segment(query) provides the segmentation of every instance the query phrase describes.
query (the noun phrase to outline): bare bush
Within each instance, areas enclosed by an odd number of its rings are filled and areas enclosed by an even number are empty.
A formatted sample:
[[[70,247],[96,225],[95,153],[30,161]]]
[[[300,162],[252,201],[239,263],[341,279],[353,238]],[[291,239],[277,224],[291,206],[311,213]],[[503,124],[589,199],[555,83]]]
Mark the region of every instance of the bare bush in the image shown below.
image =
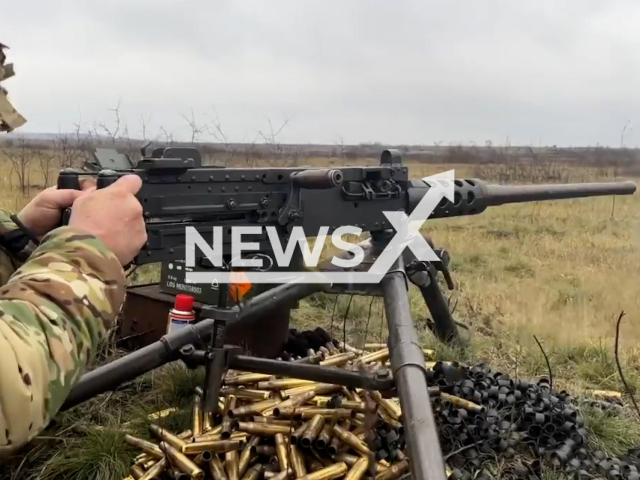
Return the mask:
[[[17,188],[23,196],[27,196],[29,193],[29,176],[31,165],[33,150],[28,143],[23,137],[19,137],[15,143],[14,148],[3,148],[3,152],[11,164],[12,178],[14,174],[17,179],[17,186],[11,181],[12,188]]]

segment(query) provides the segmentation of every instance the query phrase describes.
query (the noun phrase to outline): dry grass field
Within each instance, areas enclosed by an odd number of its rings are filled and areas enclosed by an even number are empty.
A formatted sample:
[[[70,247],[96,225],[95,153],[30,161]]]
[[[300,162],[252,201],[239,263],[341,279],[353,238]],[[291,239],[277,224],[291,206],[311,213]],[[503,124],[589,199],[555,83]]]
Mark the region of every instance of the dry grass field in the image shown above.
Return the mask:
[[[468,325],[473,341],[469,351],[458,352],[436,342],[425,327],[428,313],[420,295],[411,290],[413,317],[426,345],[436,349],[441,360],[488,361],[492,367],[516,376],[532,378],[549,372],[541,352],[533,338],[536,334],[550,359],[554,384],[578,397],[594,389],[623,390],[614,357],[615,323],[621,311],[625,311],[620,346],[622,367],[634,394],[640,385],[640,245],[640,194],[616,198],[615,202],[609,197],[513,205],[490,209],[478,216],[430,221],[424,227],[438,245],[447,248],[452,258],[452,273],[458,289],[451,293],[456,319]],[[122,392],[105,395],[61,416],[46,437],[5,466],[6,478],[122,479],[128,475],[127,468],[135,453],[122,446],[121,432],[106,430],[80,434],[73,428],[79,422],[113,426],[138,418],[141,411],[148,412],[187,401],[193,385],[203,372],[188,372],[179,366],[171,366],[146,376]],[[616,416],[583,408],[591,443],[615,455],[640,442],[640,425],[632,415]],[[352,299],[345,330],[350,341],[377,341],[386,338],[381,300],[360,297]],[[320,295],[303,302],[294,317],[297,328],[321,325],[341,338],[349,298],[341,296],[333,316],[335,297]],[[16,211],[38,190],[32,188],[25,197],[11,183],[11,164],[0,158],[0,207]],[[493,181],[501,166],[477,168],[469,165],[437,165],[411,164],[409,173],[416,178],[454,168],[458,178],[485,173],[484,180]],[[565,167],[565,177],[572,181],[612,180],[611,172],[577,167]],[[29,184],[42,183],[42,172],[34,167]],[[133,424],[144,437],[147,429]],[[146,279],[153,277],[153,271],[146,270]],[[313,164],[327,164],[318,158]],[[174,422],[189,421],[179,417]],[[549,473],[548,478],[562,478]]]

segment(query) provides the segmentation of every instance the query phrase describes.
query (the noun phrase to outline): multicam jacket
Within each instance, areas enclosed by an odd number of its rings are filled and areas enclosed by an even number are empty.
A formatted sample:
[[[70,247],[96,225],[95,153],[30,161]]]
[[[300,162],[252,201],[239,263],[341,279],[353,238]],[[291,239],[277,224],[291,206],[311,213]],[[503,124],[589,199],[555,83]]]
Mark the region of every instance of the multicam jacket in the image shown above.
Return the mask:
[[[26,123],[26,120],[20,113],[16,111],[12,104],[9,102],[7,90],[0,85],[0,132],[10,132],[22,126]],[[14,69],[13,64],[6,64],[6,57],[4,50],[8,48],[5,44],[0,43],[0,82],[8,79],[14,75]]]
[[[6,241],[8,233],[17,229],[8,213],[0,210],[0,456],[11,452],[33,439],[59,410],[72,388],[96,354],[97,347],[114,321],[124,298],[125,275],[119,261],[97,238],[81,233],[70,227],[57,228],[48,234],[37,247],[31,241],[17,246]]]

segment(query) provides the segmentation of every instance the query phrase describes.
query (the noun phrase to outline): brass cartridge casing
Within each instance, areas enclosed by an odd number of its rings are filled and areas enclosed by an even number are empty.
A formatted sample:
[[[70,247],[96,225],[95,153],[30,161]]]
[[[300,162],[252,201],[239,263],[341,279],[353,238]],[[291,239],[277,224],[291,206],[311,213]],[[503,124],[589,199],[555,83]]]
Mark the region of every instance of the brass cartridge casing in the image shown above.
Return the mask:
[[[249,465],[251,458],[252,453],[255,453],[253,448],[258,445],[261,440],[260,436],[252,436],[247,443],[243,449],[240,455],[239,462],[239,473],[240,477],[243,477]]]
[[[168,463],[165,457],[150,467],[139,480],[154,480],[160,477],[162,473],[166,470]]]
[[[225,412],[228,417],[233,418],[250,415],[261,412],[276,405],[281,402],[277,399],[268,399],[263,401],[250,404],[240,407],[234,408]]]
[[[300,445],[305,448],[309,448],[313,443],[316,438],[320,433],[324,426],[325,420],[322,415],[316,414],[309,422],[300,441]]]
[[[333,430],[335,435],[339,436],[342,442],[366,456],[370,455],[371,452],[367,446],[353,434],[342,428],[338,425],[334,425]]]
[[[302,477],[298,478],[298,480],[330,480],[344,476],[347,473],[348,469],[347,465],[343,462],[339,462],[327,467],[322,469],[308,474]]]
[[[286,471],[289,467],[289,461],[287,453],[287,447],[283,433],[277,433],[275,436],[276,449],[276,453],[279,466],[281,471]]]
[[[160,427],[154,424],[150,424],[148,428],[158,439],[170,444],[176,448],[180,448],[187,443],[186,441],[173,434],[167,430]]]
[[[195,436],[201,435],[203,432],[202,404],[202,402],[200,395],[194,395],[192,411],[192,420],[193,424],[192,429],[194,437]]]
[[[291,465],[296,477],[300,477],[306,475],[307,471],[304,459],[300,451],[296,445],[289,445],[289,451],[291,459]]]
[[[273,376],[268,374],[249,373],[243,375],[227,378],[225,380],[226,385],[239,385],[256,383],[261,381],[265,381],[269,380],[273,378]]]
[[[236,387],[227,387],[222,390],[222,394],[226,396],[231,394],[235,395],[238,399],[257,400],[266,400],[272,397],[272,392],[263,390],[253,389],[240,388]]]
[[[146,440],[142,439],[126,434],[124,437],[125,442],[131,446],[135,447],[139,449],[153,457],[157,459],[161,459],[165,456],[163,452],[160,447],[153,443]]]
[[[290,430],[289,426],[282,425],[266,424],[251,422],[238,422],[238,428],[240,431],[255,435],[270,436],[274,436],[278,433],[287,434]]]
[[[333,432],[331,424],[325,423],[324,427],[317,437],[315,443],[315,447],[319,450],[325,450],[330,443],[332,436],[332,432]]]
[[[192,480],[200,480],[204,479],[205,473],[200,467],[170,444],[162,442],[161,447],[166,453],[172,464],[176,466],[181,471],[189,475]]]
[[[249,469],[244,476],[241,476],[242,480],[258,480],[261,475],[262,475],[264,468],[264,466],[260,464],[256,464]]]
[[[212,459],[209,463],[209,471],[214,480],[228,480],[224,467],[221,460],[217,455],[213,455]]]
[[[344,480],[360,480],[366,472],[368,468],[369,464],[369,459],[366,457],[360,457],[354,465],[353,465],[344,478]]]
[[[244,447],[244,442],[241,440],[215,440],[213,441],[207,441],[188,443],[182,446],[181,453],[188,455],[192,455],[200,453],[204,451],[208,451],[214,454],[240,450]]]
[[[298,444],[304,433],[309,424],[309,422],[305,422],[291,434],[290,438],[290,442],[293,446],[294,445]]]
[[[409,464],[406,459],[402,461],[395,463],[385,470],[377,475],[376,476],[376,480],[396,480],[409,471]]]
[[[227,474],[228,480],[239,480],[239,457],[237,451],[230,451],[225,453],[225,470]]]
[[[139,466],[135,465],[130,468],[130,473],[132,477],[136,480],[137,480],[144,476],[145,471]]]
[[[276,455],[276,447],[271,445],[257,445],[252,449],[255,454],[262,456],[266,456],[271,457]]]
[[[316,415],[320,415],[329,419],[340,419],[353,418],[355,415],[355,411],[343,408],[332,409],[328,408],[318,408],[312,407],[301,411],[301,419],[310,419]]]
[[[265,390],[277,390],[291,388],[313,384],[317,384],[317,382],[306,380],[291,378],[286,378],[282,379],[275,379],[258,383],[258,389]]]

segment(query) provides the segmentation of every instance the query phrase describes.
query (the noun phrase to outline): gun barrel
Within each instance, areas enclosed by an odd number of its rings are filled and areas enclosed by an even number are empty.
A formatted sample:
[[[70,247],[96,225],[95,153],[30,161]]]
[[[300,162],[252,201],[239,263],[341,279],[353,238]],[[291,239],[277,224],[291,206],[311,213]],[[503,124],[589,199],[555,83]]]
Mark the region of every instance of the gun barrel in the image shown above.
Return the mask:
[[[636,184],[630,180],[622,182],[587,183],[567,184],[554,184],[534,185],[516,186],[486,185],[486,192],[487,206],[497,206],[505,204],[538,201],[556,200],[613,195],[627,195],[634,194],[636,190]]]
[[[519,203],[568,199],[615,195],[630,195],[636,192],[636,184],[632,181],[593,183],[559,184],[527,185],[498,185],[490,184],[478,179],[455,179],[454,184],[454,198],[453,202],[444,197],[430,215],[429,219],[474,215],[484,212],[488,207]],[[431,186],[423,182],[414,182],[408,191],[408,210],[412,213]]]

